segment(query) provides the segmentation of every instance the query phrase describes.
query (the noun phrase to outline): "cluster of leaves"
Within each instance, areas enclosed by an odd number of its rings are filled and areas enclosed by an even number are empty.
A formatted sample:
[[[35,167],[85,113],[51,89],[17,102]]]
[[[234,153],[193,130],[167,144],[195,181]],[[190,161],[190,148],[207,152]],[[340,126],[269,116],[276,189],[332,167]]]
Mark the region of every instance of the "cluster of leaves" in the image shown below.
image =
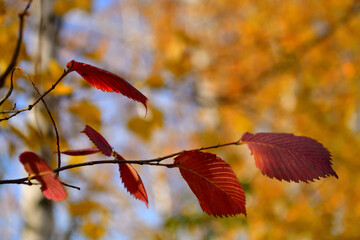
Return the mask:
[[[313,181],[322,177],[332,176],[339,178],[332,168],[332,159],[328,150],[316,140],[306,137],[283,133],[259,133],[255,134],[245,133],[240,140],[230,143],[175,153],[158,159],[139,161],[127,161],[120,154],[116,152],[102,135],[87,124],[83,131],[97,148],[61,151],[58,142],[58,169],[52,170],[44,160],[35,153],[31,152],[25,152],[20,155],[20,160],[29,174],[28,178],[0,181],[0,183],[22,183],[31,185],[31,179],[35,178],[41,185],[41,190],[45,197],[57,201],[65,200],[67,196],[64,186],[71,186],[60,181],[58,177],[59,172],[67,169],[89,165],[115,163],[119,165],[120,176],[127,191],[137,199],[144,202],[148,208],[148,199],[145,187],[139,175],[131,164],[153,165],[171,168],[177,167],[190,188],[197,198],[203,211],[210,215],[221,217],[234,216],[240,214],[246,215],[245,200],[245,193],[232,168],[222,159],[214,154],[202,151],[207,149],[216,148],[232,145],[246,144],[254,155],[255,163],[264,175],[280,180],[299,182],[306,182]],[[49,90],[42,94],[39,98],[28,110],[34,106],[41,100],[46,105],[44,97],[55,88],[58,83],[70,72],[75,71],[93,86],[104,91],[120,93],[133,100],[142,103],[147,110],[147,98],[139,91],[125,80],[111,72],[83,63],[72,60],[67,65],[67,69],[59,79]],[[67,155],[80,156],[100,152],[106,156],[115,158],[112,160],[102,160],[66,166],[61,167],[60,152]],[[173,164],[161,164],[162,160],[175,157]],[[17,115],[19,111],[14,110],[12,117]]]
[[[140,159],[144,156],[162,156],[180,149],[189,149],[193,146],[206,146],[238,139],[240,133],[262,131],[286,132],[313,137],[327,147],[336,161],[333,167],[342,180],[330,179],[310,184],[284,183],[261,176],[251,161],[245,161],[249,151],[243,147],[233,147],[212,151],[231,165],[246,193],[248,218],[217,219],[198,212],[195,200],[187,186],[174,180],[177,169],[147,168],[138,170],[144,182],[150,200],[151,214],[155,213],[161,222],[157,225],[146,221],[148,214],[141,214],[124,224],[107,224],[138,210],[138,203],[134,202],[127,208],[120,207],[132,199],[125,196],[126,191],[118,192],[117,181],[107,181],[117,177],[117,164],[111,172],[96,167],[71,170],[61,174],[61,180],[85,186],[81,192],[72,194],[61,204],[63,213],[71,217],[67,231],[77,231],[88,222],[106,229],[128,235],[130,239],[144,238],[144,232],[167,239],[176,238],[188,234],[202,238],[240,238],[245,235],[252,239],[341,238],[359,239],[360,231],[355,224],[360,219],[358,163],[357,157],[360,153],[359,116],[359,72],[360,57],[358,40],[360,36],[359,1],[289,1],[280,5],[273,1],[213,1],[205,5],[198,1],[127,1],[120,5],[117,1],[110,1],[98,8],[94,1],[74,0],[56,1],[54,12],[61,25],[54,55],[49,63],[43,58],[44,69],[31,72],[31,64],[38,64],[32,41],[23,41],[18,59],[19,65],[23,66],[40,89],[48,89],[62,72],[67,60],[81,58],[117,73],[121,72],[129,79],[134,79],[151,102],[146,118],[137,115],[128,100],[118,104],[119,96],[86,90],[90,86],[82,81],[63,81],[46,98],[60,131],[62,149],[81,148],[79,132],[86,123],[103,134],[116,131],[116,138],[112,134],[104,135],[126,159]],[[0,179],[8,179],[17,161],[6,161],[17,158],[23,150],[36,152],[54,168],[55,155],[49,155],[55,148],[53,129],[43,122],[47,115],[42,106],[9,122],[1,122],[0,145],[2,150]],[[26,1],[4,1],[0,5],[2,28],[0,42],[2,47],[1,74],[12,57],[18,34],[18,11],[25,5]],[[23,86],[23,79],[17,79],[14,96],[2,105],[0,110],[26,106],[32,101],[28,96],[32,94]],[[99,206],[86,207],[93,217],[95,212],[104,217],[95,219],[86,214],[79,215],[70,210],[90,201],[97,201]],[[3,186],[2,202],[19,196]],[[70,164],[84,162],[86,157],[61,157]],[[7,214],[16,212],[18,205],[12,203],[0,214],[6,218]],[[38,14],[30,11],[31,25],[24,24],[31,32]],[[10,229],[3,225],[3,234]],[[50,21],[43,20],[46,26],[51,25]],[[104,214],[102,208],[114,214]],[[4,87],[8,87],[10,82],[7,78]],[[26,105],[17,96],[28,101]],[[112,104],[109,112],[105,105]],[[119,201],[113,202],[115,196]]]

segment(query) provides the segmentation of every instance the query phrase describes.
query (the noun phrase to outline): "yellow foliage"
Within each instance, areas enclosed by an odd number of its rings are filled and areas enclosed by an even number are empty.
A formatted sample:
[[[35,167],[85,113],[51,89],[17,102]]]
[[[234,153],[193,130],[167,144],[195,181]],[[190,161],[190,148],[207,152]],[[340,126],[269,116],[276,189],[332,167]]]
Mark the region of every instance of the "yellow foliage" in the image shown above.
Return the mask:
[[[92,211],[96,211],[100,209],[101,209],[101,207],[98,203],[91,201],[84,201],[76,203],[69,202],[69,205],[68,205],[70,213],[75,217],[76,216],[80,216],[85,217],[89,215]]]
[[[68,164],[77,164],[83,162],[85,162],[87,158],[85,157],[87,156],[69,156],[69,159]],[[78,168],[72,168],[74,169],[70,169],[70,171],[78,172],[82,169]]]
[[[79,217],[81,220],[81,230],[84,235],[89,238],[93,239],[97,239],[101,238],[105,235],[106,231],[106,226],[108,218],[108,211],[106,207],[96,202],[90,201],[86,201],[73,202],[69,202],[68,207],[70,214],[74,217]]]
[[[154,130],[163,126],[163,119],[162,112],[157,109],[152,107],[149,111],[148,115],[145,119],[140,117],[135,117],[130,119],[127,124],[128,128],[132,131],[138,136],[147,141],[151,139],[151,136]]]
[[[48,70],[53,77],[58,77],[62,75],[63,69],[58,63],[55,59],[51,59],[48,64]]]
[[[142,230],[157,233],[153,236],[170,236],[175,239],[184,232],[195,238],[223,239],[360,239],[360,229],[356,226],[360,219],[360,179],[359,174],[360,136],[360,70],[360,31],[359,2],[354,0],[284,1],[243,0],[215,1],[182,1],[161,0],[157,1],[126,1],[120,4],[114,1],[96,14],[105,21],[96,23],[104,27],[101,31],[76,28],[76,34],[70,28],[70,37],[60,39],[64,49],[69,48],[74,51],[73,55],[83,57],[83,52],[89,57],[106,62],[121,61],[129,65],[129,75],[146,74],[146,85],[156,89],[153,95],[163,90],[177,98],[169,116],[163,116],[164,109],[150,108],[147,117],[134,117],[123,123],[120,118],[118,124],[124,124],[142,140],[146,140],[149,151],[156,150],[167,154],[179,146],[165,146],[171,142],[181,142],[182,148],[189,135],[195,147],[221,142],[225,139],[238,140],[245,131],[289,132],[314,138],[324,144],[332,154],[334,167],[339,176],[339,180],[328,178],[309,184],[300,184],[281,182],[263,176],[256,168],[250,153],[245,157],[239,149],[245,146],[230,148],[232,162],[236,161],[236,172],[240,180],[246,177],[247,218],[236,218],[223,220],[204,217],[198,209],[196,200],[184,203],[183,192],[173,199],[176,209],[171,215],[180,219],[176,224],[155,229],[132,218],[128,222]],[[60,97],[68,97],[71,107],[66,111],[56,113],[74,116],[98,130],[101,126],[101,110],[87,100],[78,101],[71,98],[75,90],[60,84],[54,92]],[[17,35],[17,18],[4,19],[2,5],[4,1],[0,1],[0,45],[3,51],[0,60],[1,71],[5,68],[11,58]],[[74,204],[69,208],[72,215],[83,217],[83,233],[90,238],[102,238],[106,230],[103,224],[87,218],[93,210],[102,212],[95,203]],[[36,149],[51,140],[39,137],[34,129],[21,130],[9,125],[8,129],[31,149]],[[55,13],[62,15],[76,8],[90,12],[92,1],[78,0],[56,0]],[[48,89],[64,69],[52,60],[47,73],[43,73],[41,87]],[[165,118],[171,126],[180,123],[185,125],[168,130],[172,141],[152,141],[153,133],[164,125]],[[110,175],[96,173],[94,183],[89,189],[102,193],[111,188],[104,184],[113,181]],[[217,123],[210,127],[203,123],[199,113],[210,108]],[[150,61],[145,60],[146,70],[131,67],[131,59],[143,59],[143,52],[150,55]],[[69,138],[81,130],[62,124],[60,120],[59,129]],[[85,161],[84,157],[70,157],[70,163]],[[100,45],[91,49],[87,46],[94,38]],[[139,142],[127,146],[136,152]],[[109,25],[121,15],[123,22]],[[140,26],[132,26],[132,22],[140,22]],[[200,92],[205,92],[207,98],[202,98]],[[185,216],[184,212],[191,212],[191,217]],[[21,61],[27,56],[24,50]],[[27,89],[17,87],[17,92]],[[123,209],[111,209],[122,213]],[[204,90],[203,85],[211,86]]]
[[[91,1],[85,0],[56,0],[54,10],[57,14],[62,15],[66,14],[70,10],[78,8],[84,10],[88,12],[91,10]]]
[[[58,64],[58,62],[53,59],[52,58],[48,64],[48,68],[49,76],[45,76],[42,78],[47,78],[44,81],[43,86],[46,90],[49,89],[62,74],[64,70],[63,67]],[[65,96],[69,95],[73,93],[73,91],[72,87],[65,85],[63,81],[61,81],[52,92],[54,94],[60,96]]]
[[[103,225],[104,224],[99,223],[87,222],[82,226],[82,231],[86,237],[90,238],[91,239],[97,239],[102,238],[105,234],[105,229]]]
[[[0,3],[0,16],[3,17],[6,15],[6,8],[5,4],[3,0],[1,0]]]
[[[92,104],[87,100],[85,100],[78,102],[74,102],[74,103],[69,109],[70,113],[71,113],[78,117],[84,122],[84,127],[86,123],[87,124],[96,129],[100,127],[101,122],[100,111],[96,106]]]
[[[154,88],[160,88],[164,86],[164,81],[162,77],[158,75],[154,74],[152,75],[146,80],[146,84],[151,87]]]
[[[28,147],[32,149],[37,149],[42,145],[41,140],[41,135],[32,125],[28,124],[25,129],[26,130],[22,129],[21,130],[11,125],[10,124],[9,128],[13,134],[14,134],[22,140],[27,146]]]

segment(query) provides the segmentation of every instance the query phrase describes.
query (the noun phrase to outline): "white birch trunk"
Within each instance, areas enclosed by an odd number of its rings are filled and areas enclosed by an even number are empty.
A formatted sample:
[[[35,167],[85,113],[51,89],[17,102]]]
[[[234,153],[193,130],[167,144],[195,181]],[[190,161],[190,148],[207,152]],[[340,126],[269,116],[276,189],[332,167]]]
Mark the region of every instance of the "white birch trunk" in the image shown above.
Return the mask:
[[[22,201],[21,208],[24,224],[21,234],[21,239],[26,240],[46,240],[53,239],[54,235],[53,206],[52,202],[46,199],[36,187],[26,187],[22,193]],[[56,29],[54,24],[53,8],[54,4],[54,0],[34,0],[31,7],[29,22],[34,26],[33,36],[37,41],[37,47],[34,53],[35,68],[35,72],[39,73],[47,68],[49,61],[54,55],[56,33]],[[41,125],[39,131],[46,135],[52,134],[53,129],[51,123],[48,119],[38,119],[41,114],[37,114],[38,109],[34,108],[29,114],[36,124],[37,128]],[[50,159],[51,152],[45,143],[40,154],[44,159]]]

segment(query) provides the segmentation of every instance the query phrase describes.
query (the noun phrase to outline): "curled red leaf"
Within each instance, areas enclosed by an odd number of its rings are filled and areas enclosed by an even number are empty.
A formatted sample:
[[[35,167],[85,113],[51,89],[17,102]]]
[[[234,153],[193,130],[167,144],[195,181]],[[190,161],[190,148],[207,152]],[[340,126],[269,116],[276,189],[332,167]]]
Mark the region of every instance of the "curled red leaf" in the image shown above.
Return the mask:
[[[103,91],[110,92],[115,92],[120,93],[125,96],[135,101],[142,103],[147,110],[146,103],[148,99],[138,90],[125,80],[122,78],[112,73],[107,71],[88,64],[83,63],[73,60],[67,63],[67,68],[71,68],[70,71],[75,71],[83,77],[87,81],[92,85],[97,88]]]
[[[297,182],[301,181],[306,182],[310,181],[331,175],[338,178],[337,174],[332,168],[332,160],[330,152],[320,143],[315,140],[308,137],[300,136],[294,136],[293,134],[281,133],[259,133],[253,134],[249,133],[245,133],[240,140],[245,143],[246,143],[254,156],[256,166],[260,169],[263,174],[271,178],[275,178],[279,180],[293,181]]]
[[[125,187],[131,195],[132,195],[137,199],[144,202],[148,209],[148,197],[143,183],[139,175],[135,169],[130,165],[132,164],[124,163],[119,163],[119,166],[120,176]],[[125,160],[121,155],[117,154],[116,155],[116,159],[119,160]]]
[[[57,201],[61,201],[67,198],[67,194],[63,186],[52,170],[45,161],[36,154],[32,152],[24,152],[19,157],[20,161],[24,166],[25,170],[29,173],[29,177],[33,177],[40,182],[41,186],[41,190],[45,197],[51,200]]]
[[[62,154],[73,156],[81,156],[93,154],[100,152],[101,151],[97,148],[85,148],[87,149],[83,149],[71,150],[61,151]]]
[[[196,196],[203,211],[210,215],[222,217],[234,216],[242,213],[246,216],[245,201],[245,195],[243,189],[231,167],[225,161],[213,154],[196,150],[192,151],[186,151],[176,157],[174,163],[177,163],[181,174],[184,179],[188,184],[190,188]]]
[[[103,136],[91,127],[87,125],[86,124],[85,129],[80,133],[85,133],[88,137],[103,154],[107,156],[111,156],[112,154],[112,148],[110,145]]]

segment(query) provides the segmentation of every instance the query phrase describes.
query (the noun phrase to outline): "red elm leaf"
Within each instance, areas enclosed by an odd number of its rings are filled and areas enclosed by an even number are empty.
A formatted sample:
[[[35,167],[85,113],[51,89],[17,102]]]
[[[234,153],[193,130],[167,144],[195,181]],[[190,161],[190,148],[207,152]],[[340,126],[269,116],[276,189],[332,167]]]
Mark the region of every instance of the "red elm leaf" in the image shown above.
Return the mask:
[[[222,217],[234,216],[242,213],[246,216],[245,201],[245,195],[243,189],[231,167],[225,161],[213,154],[195,150],[191,151],[185,151],[174,159],[174,163],[177,163],[181,174],[184,179],[188,184],[190,188],[196,196],[203,211],[210,215]]]
[[[137,199],[144,202],[148,209],[148,197],[143,183],[139,175],[135,169],[130,165],[132,164],[124,163],[119,163],[119,166],[120,176],[125,187],[131,195],[132,195]],[[116,159],[119,160],[125,160],[121,155],[117,154],[116,155]]]
[[[120,93],[125,96],[135,101],[142,103],[147,110],[146,103],[148,99],[138,90],[125,80],[122,78],[112,73],[107,71],[88,64],[83,63],[73,60],[67,63],[67,68],[71,68],[71,71],[75,71],[83,77],[87,81],[92,85],[97,88],[103,91],[110,92],[115,92]]]
[[[103,136],[91,127],[87,125],[86,125],[85,129],[82,131],[81,132],[86,134],[89,138],[102,153],[107,156],[111,156],[112,154],[112,148],[110,145]]]
[[[101,151],[97,148],[85,148],[87,149],[83,149],[71,150],[61,151],[62,154],[73,156],[79,156],[88,155],[100,152]]]
[[[246,143],[254,156],[256,166],[260,169],[263,174],[271,178],[275,178],[279,180],[293,181],[297,182],[301,181],[306,182],[310,181],[331,175],[338,178],[337,174],[332,168],[332,160],[330,152],[320,143],[315,140],[308,137],[300,136],[294,136],[293,134],[281,133],[259,133],[253,134],[249,133],[245,133],[240,140],[245,143]]]
[[[61,201],[66,199],[67,195],[66,191],[61,183],[47,163],[36,154],[32,152],[23,152],[20,156],[20,161],[24,166],[25,170],[28,172],[30,177],[34,176],[35,179],[40,182],[41,186],[41,190],[45,197],[52,200],[57,201]]]

